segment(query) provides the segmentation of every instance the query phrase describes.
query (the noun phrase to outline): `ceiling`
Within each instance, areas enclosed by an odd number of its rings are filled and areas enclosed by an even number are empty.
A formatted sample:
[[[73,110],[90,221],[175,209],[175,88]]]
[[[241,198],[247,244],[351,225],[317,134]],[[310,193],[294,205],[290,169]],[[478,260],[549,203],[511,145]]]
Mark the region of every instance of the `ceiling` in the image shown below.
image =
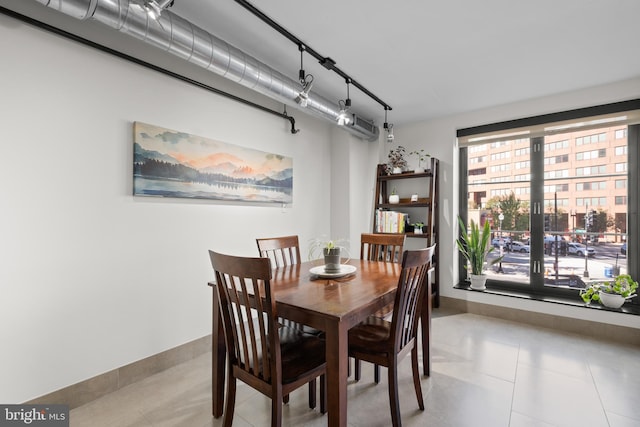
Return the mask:
[[[501,0],[468,1],[460,0],[441,1],[425,0],[350,0],[251,0],[253,5],[316,51],[335,60],[337,66],[391,107],[389,122],[399,124],[424,120],[627,79],[640,76],[640,36],[639,32],[640,2],[636,0],[549,0],[527,1]],[[300,54],[296,45],[233,0],[176,0],[170,10],[296,80],[300,66]],[[329,99],[345,99],[346,82],[337,74],[324,68],[310,54],[304,54],[304,69],[315,76],[313,91]],[[384,107],[351,85],[352,110],[380,124],[384,121]]]

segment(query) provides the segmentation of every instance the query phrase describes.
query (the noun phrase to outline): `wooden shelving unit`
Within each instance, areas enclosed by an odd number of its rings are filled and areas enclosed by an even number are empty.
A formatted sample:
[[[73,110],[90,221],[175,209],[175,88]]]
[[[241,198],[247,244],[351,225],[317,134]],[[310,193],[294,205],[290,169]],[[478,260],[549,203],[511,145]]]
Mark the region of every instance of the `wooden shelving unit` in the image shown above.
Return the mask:
[[[438,222],[438,172],[439,160],[431,157],[429,169],[421,173],[406,172],[401,174],[386,174],[385,164],[378,164],[376,174],[376,189],[373,231],[376,232],[376,214],[378,210],[396,211],[408,214],[412,223],[423,222],[426,228],[422,234],[410,232],[405,233],[408,238],[425,239],[425,248],[437,242],[439,233]],[[432,289],[434,305],[439,307],[439,287],[438,283],[439,271],[439,246],[436,246],[435,255],[435,266],[436,272]],[[400,199],[399,203],[393,204],[388,203],[390,193],[396,186]],[[418,200],[414,202],[411,201],[411,194],[418,194]]]

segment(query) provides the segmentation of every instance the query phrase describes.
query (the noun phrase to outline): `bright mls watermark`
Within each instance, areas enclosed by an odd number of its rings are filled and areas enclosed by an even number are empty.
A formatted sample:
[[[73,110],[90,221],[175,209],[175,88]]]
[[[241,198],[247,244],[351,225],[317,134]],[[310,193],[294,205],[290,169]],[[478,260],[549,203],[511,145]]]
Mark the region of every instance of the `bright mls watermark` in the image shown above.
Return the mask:
[[[27,404],[19,405],[4,405],[0,404],[0,427],[30,426],[39,427],[69,427],[69,406],[56,404],[48,405],[31,405]]]

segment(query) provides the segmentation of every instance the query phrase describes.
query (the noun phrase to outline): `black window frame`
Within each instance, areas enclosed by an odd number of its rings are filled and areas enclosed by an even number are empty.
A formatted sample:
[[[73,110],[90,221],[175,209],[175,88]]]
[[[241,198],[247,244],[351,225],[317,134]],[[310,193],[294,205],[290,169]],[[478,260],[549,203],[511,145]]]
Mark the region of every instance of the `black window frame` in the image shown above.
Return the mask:
[[[596,116],[640,110],[640,99],[619,102],[513,120],[468,128],[459,129],[456,134],[458,138],[466,138],[482,134],[503,132],[526,127],[555,123],[563,121],[589,118]],[[629,254],[640,254],[640,186],[633,186],[628,188],[627,209],[627,245],[628,273],[637,280],[640,278],[640,262],[633,262]],[[640,182],[640,124],[629,124],[627,128],[627,182]],[[543,276],[544,272],[534,272],[530,265],[530,274],[532,278],[526,292],[541,299],[557,297],[581,301],[575,290],[549,287],[544,287],[544,277],[533,278],[534,274]],[[468,220],[468,181],[467,146],[459,146],[459,214],[466,224]],[[544,200],[544,155],[531,160],[531,199]],[[499,281],[488,279],[487,284],[488,291],[494,291],[519,294],[523,292],[522,283]],[[540,214],[531,216],[531,232],[544,233],[544,216]],[[531,241],[531,260],[542,258],[544,249],[542,241]],[[459,287],[466,287],[463,283],[466,278],[466,262],[459,253]],[[532,152],[544,148],[544,136],[530,138],[530,147]],[[640,306],[640,298],[636,298],[628,304],[635,305],[634,314]],[[634,255],[633,261],[639,257]]]

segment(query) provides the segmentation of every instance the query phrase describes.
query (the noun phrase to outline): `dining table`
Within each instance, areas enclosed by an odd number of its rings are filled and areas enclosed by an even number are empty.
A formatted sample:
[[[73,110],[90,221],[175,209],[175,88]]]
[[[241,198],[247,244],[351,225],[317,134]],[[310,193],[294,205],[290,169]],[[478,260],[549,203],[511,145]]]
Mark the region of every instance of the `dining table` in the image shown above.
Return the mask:
[[[398,263],[351,259],[344,263],[341,271],[349,274],[317,274],[321,261],[311,261],[273,269],[271,284],[276,302],[278,316],[325,331],[326,355],[327,406],[328,426],[345,427],[347,423],[348,343],[348,330],[394,300],[401,268]],[[212,415],[217,418],[223,415],[226,350],[218,297],[214,282],[210,282],[213,291],[212,360]],[[431,296],[431,275],[428,275],[421,317],[423,368],[425,376],[430,374],[430,325],[432,301]]]

